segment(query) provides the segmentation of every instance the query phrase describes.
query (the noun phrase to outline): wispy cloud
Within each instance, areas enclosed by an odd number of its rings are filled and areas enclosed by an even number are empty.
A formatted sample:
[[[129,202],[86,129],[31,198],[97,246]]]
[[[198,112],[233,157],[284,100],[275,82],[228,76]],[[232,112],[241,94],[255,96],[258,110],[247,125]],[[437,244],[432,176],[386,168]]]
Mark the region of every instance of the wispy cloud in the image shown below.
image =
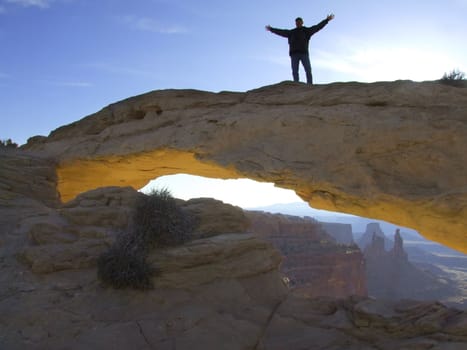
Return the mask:
[[[86,88],[91,87],[94,85],[92,83],[79,81],[45,81],[46,84],[58,87],[77,88]]]
[[[0,14],[6,13],[6,9],[1,5],[0,6]]]
[[[6,0],[7,3],[16,4],[25,7],[32,7],[47,8],[55,1],[53,0]]]
[[[181,26],[174,25],[170,24],[169,25],[155,19],[146,17],[138,17],[130,15],[118,17],[118,20],[133,29],[158,33],[169,34],[176,34],[183,33],[187,32],[187,29]]]

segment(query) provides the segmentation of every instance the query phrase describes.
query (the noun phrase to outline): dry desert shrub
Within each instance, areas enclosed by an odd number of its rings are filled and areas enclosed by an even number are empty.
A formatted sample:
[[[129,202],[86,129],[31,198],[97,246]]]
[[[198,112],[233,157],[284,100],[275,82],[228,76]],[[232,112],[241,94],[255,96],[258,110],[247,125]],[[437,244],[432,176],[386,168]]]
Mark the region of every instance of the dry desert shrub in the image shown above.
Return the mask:
[[[98,258],[98,277],[105,284],[118,289],[123,288],[146,289],[152,288],[152,278],[158,274],[159,270],[149,265],[146,258],[151,249],[180,245],[188,240],[192,231],[192,220],[177,204],[175,200],[167,189],[161,189],[144,196],[137,204],[132,222],[127,231],[118,236],[113,246]]]
[[[465,73],[464,73],[457,69],[455,69],[448,73],[444,73],[444,74],[440,81],[443,84],[452,86],[457,87],[467,87],[467,81],[465,78]]]

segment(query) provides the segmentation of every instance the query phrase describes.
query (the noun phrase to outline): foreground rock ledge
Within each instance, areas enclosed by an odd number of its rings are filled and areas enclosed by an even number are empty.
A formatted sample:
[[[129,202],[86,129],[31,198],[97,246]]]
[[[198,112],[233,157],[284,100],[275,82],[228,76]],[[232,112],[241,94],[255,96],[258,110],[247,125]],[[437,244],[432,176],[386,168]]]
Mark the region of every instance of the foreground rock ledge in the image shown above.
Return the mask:
[[[314,207],[380,219],[416,229],[426,237],[467,253],[467,154],[467,89],[448,86],[433,82],[416,83],[408,81],[370,83],[339,83],[313,87],[287,82],[242,93],[226,92],[214,93],[191,90],[169,90],[155,91],[113,104],[86,118],[53,131],[47,138],[37,137],[31,139],[24,149],[42,154],[57,161],[58,189],[64,202],[85,191],[108,185],[142,187],[150,180],[163,175],[185,173],[217,178],[247,178],[275,183],[279,187],[292,189]]]

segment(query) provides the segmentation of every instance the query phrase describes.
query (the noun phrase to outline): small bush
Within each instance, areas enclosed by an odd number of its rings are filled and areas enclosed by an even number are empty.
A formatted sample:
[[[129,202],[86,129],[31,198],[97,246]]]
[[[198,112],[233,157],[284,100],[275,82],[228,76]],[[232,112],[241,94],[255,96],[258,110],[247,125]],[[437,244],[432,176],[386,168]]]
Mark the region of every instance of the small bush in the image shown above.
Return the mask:
[[[444,84],[453,86],[458,87],[466,87],[467,85],[467,81],[465,78],[465,73],[462,72],[456,69],[448,73],[444,73],[444,74],[440,81]]]
[[[18,146],[19,145],[11,140],[12,139],[8,139],[6,140],[0,140],[0,147],[13,148],[17,148]]]
[[[460,80],[464,80],[465,78],[465,74],[462,72],[456,69],[448,73],[444,73],[442,80],[444,81],[449,80],[447,81]]]
[[[153,247],[163,247],[181,244],[187,240],[192,230],[192,224],[190,218],[177,205],[175,200],[167,189],[156,190],[149,194],[142,203],[140,203],[135,215],[134,221],[135,229],[142,238],[144,244]]]
[[[112,286],[117,289],[127,288],[144,289],[148,289],[152,288],[151,278],[155,272],[149,265],[146,260],[146,255],[136,251],[119,246],[113,246],[106,252],[101,255],[98,260],[98,276],[102,282]]]
[[[120,235],[113,246],[98,258],[98,277],[102,282],[118,289],[124,288],[147,289],[152,288],[152,279],[159,271],[150,266],[145,258],[151,248],[178,245],[189,239],[192,229],[191,220],[177,205],[175,200],[167,189],[157,190],[146,196],[138,203],[135,212],[129,231]]]

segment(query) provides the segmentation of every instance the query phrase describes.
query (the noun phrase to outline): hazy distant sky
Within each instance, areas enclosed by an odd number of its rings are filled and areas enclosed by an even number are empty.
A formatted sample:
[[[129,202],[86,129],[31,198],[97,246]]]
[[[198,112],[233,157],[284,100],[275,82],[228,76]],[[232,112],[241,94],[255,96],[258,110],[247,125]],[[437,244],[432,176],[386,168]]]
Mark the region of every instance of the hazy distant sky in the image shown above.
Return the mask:
[[[213,91],[229,90],[243,91],[291,79],[287,40],[265,31],[266,24],[281,28],[293,28],[295,16],[302,16],[307,27],[316,24],[332,12],[337,17],[313,37],[310,44],[314,81],[320,84],[338,81],[369,81],[408,79],[420,81],[439,79],[443,74],[456,68],[467,73],[467,0],[365,0],[361,1],[333,0],[299,0],[293,1],[273,0],[0,0],[0,139],[11,138],[20,145],[33,135],[48,135],[53,129],[77,120],[119,100],[156,89],[189,88]]]
[[[141,190],[144,192],[149,192],[153,189],[168,188],[174,197],[186,200],[193,198],[205,197],[218,199],[230,204],[246,208],[265,206],[276,203],[292,203],[301,201],[294,191],[290,190],[275,188],[273,183],[261,183],[248,179],[231,180],[215,179],[207,179],[203,177],[183,174],[164,176],[152,181]],[[316,213],[327,215],[325,211],[317,211]]]

